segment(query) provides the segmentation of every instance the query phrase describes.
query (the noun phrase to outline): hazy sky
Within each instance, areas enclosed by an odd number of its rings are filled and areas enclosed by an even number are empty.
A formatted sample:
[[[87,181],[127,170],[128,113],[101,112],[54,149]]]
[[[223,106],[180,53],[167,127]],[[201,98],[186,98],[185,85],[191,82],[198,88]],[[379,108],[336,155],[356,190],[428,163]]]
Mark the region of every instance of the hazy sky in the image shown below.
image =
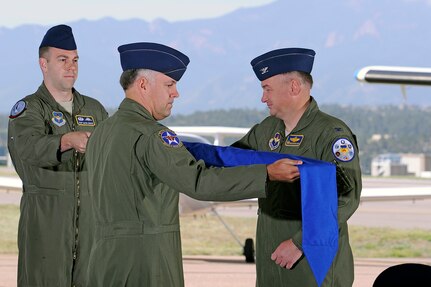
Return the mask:
[[[140,18],[149,21],[160,18],[170,21],[217,17],[225,14],[242,7],[248,7],[264,5],[275,1],[273,0],[154,0],[150,1],[140,0],[71,0],[67,1],[61,0],[10,0],[5,3],[0,4],[0,27],[4,27],[11,28],[25,24],[32,24],[49,25],[74,21],[82,19],[95,20],[109,16],[118,19]]]

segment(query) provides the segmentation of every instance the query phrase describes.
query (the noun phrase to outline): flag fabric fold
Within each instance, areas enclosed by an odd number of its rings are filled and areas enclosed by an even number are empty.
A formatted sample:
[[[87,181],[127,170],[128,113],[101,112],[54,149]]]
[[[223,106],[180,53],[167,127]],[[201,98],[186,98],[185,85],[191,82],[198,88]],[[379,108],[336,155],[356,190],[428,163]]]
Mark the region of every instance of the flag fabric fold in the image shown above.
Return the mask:
[[[204,160],[207,166],[224,167],[229,167],[254,164],[270,164],[280,159],[285,158],[300,160],[304,163],[298,166],[300,173],[302,221],[302,229],[303,233],[302,246],[305,255],[318,285],[321,286],[326,275],[330,268],[338,249],[338,215],[336,172],[336,168],[334,164],[318,160],[287,154],[283,154],[272,152],[262,152],[231,147],[215,146],[201,143],[183,142],[188,151],[198,160]]]

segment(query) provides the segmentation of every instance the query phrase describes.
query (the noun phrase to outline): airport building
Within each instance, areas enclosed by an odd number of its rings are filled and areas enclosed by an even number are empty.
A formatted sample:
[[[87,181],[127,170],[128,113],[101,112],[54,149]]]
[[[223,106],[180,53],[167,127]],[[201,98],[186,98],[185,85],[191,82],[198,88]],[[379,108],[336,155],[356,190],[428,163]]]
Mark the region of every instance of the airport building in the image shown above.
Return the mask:
[[[406,153],[404,154],[382,154],[374,158],[373,159],[371,165],[371,176],[413,176],[418,177],[431,178],[431,154],[420,154]]]

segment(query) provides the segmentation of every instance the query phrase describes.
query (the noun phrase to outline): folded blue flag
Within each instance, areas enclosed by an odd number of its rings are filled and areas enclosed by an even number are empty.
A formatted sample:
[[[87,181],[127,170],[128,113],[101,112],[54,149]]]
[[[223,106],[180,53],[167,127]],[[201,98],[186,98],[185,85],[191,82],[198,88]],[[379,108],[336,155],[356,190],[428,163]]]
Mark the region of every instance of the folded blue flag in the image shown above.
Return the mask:
[[[334,164],[318,160],[287,154],[283,154],[272,152],[262,152],[231,147],[224,147],[198,143],[184,142],[185,146],[194,157],[198,160],[203,159],[208,166],[225,167],[229,167],[254,164],[269,164],[283,158],[287,158],[296,160],[300,160],[304,163],[298,166],[300,173],[302,212],[302,229],[303,233],[302,244],[303,251],[317,282],[320,287],[326,275],[330,268],[338,249],[338,223],[337,216],[338,212],[336,174],[336,168]]]

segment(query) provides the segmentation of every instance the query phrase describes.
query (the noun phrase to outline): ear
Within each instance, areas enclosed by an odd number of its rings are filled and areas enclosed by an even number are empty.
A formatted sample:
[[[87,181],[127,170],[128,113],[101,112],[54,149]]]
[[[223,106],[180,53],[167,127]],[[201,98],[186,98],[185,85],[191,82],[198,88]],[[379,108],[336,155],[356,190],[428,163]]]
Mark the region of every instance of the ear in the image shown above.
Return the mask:
[[[39,60],[39,65],[42,71],[45,72],[47,71],[47,59],[43,58],[44,57],[40,57]]]
[[[135,84],[140,92],[140,93],[147,94],[151,94],[151,84],[149,80],[146,77],[142,76],[136,80]]]
[[[140,76],[142,77],[139,77],[136,81],[136,85],[137,85],[139,89],[147,90],[148,88],[148,80],[144,77]]]
[[[297,79],[292,79],[290,88],[294,96],[295,95],[299,95],[301,92],[302,87],[301,82]]]

